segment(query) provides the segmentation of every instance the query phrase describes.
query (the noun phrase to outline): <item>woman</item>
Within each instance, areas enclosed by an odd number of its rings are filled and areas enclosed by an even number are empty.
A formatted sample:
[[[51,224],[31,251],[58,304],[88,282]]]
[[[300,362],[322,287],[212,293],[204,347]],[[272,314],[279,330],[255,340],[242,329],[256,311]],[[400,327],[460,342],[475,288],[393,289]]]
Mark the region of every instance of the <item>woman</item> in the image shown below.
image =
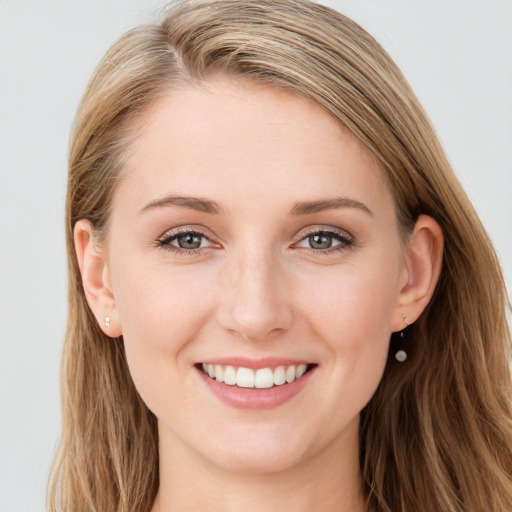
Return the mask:
[[[146,511],[260,509],[363,511],[504,511],[512,509],[512,453],[509,356],[510,336],[506,321],[506,296],[498,262],[484,230],[454,176],[430,123],[401,73],[376,41],[355,23],[328,8],[301,1],[224,1],[183,2],[172,7],[161,24],[136,28],[118,41],[100,63],[80,106],[71,150],[67,210],[67,233],[70,279],[70,314],[63,366],[64,426],[50,488],[50,510]]]

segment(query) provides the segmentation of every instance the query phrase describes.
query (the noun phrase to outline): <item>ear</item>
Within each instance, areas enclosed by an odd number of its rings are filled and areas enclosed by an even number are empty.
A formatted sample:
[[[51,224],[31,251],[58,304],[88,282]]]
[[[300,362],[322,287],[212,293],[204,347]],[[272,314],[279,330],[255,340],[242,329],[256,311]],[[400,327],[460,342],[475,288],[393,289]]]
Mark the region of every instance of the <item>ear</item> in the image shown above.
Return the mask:
[[[417,320],[428,304],[434,292],[440,274],[443,255],[444,236],[439,225],[432,217],[420,215],[407,244],[406,268],[404,270],[404,276],[400,285],[399,295],[393,315],[391,328],[393,332],[400,331]]]
[[[112,289],[108,267],[104,256],[94,244],[92,227],[89,221],[82,219],[77,222],[74,228],[74,242],[84,290],[87,301],[102,331],[108,336],[113,338],[121,335],[122,331],[118,313]]]

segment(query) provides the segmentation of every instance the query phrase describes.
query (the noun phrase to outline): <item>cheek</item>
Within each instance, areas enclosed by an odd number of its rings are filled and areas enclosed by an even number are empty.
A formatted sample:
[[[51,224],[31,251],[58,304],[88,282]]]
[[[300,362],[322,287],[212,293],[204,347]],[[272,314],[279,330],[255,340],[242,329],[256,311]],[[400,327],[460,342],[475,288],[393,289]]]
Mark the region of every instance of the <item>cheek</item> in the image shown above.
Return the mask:
[[[129,267],[138,270],[130,273],[126,267],[120,272],[116,292],[116,300],[121,320],[124,343],[128,363],[132,377],[139,392],[150,409],[158,402],[160,394],[179,389],[178,382],[185,377],[190,369],[185,363],[186,358],[180,357],[194,339],[201,328],[207,310],[203,288],[200,278],[196,280],[184,279],[182,275],[165,268],[147,267],[133,264]]]
[[[325,282],[323,289],[307,286],[311,291],[307,297],[309,308],[308,316],[310,325],[314,326],[316,338],[323,340],[327,350],[326,362],[339,384],[345,391],[343,400],[352,402],[351,410],[361,410],[373,395],[381,379],[387,359],[391,334],[390,323],[397,298],[398,264],[394,264],[392,259],[387,259],[390,263],[384,267],[375,260],[363,266],[340,268],[338,274]],[[305,303],[303,310],[308,311]]]
[[[116,299],[122,322],[123,334],[138,339],[145,339],[157,345],[162,343],[162,349],[174,340],[186,337],[188,332],[196,326],[204,303],[204,276],[180,270],[161,263],[149,265],[142,261],[136,261],[123,266],[117,280]]]
[[[304,294],[308,290],[307,300],[313,317],[317,319],[317,324],[323,328],[325,334],[329,337],[335,336],[340,342],[354,340],[359,346],[390,335],[390,322],[397,298],[397,283],[398,269],[391,259],[391,264],[384,266],[376,262],[353,266],[345,266],[325,278],[322,286],[314,286],[312,282],[305,284]]]

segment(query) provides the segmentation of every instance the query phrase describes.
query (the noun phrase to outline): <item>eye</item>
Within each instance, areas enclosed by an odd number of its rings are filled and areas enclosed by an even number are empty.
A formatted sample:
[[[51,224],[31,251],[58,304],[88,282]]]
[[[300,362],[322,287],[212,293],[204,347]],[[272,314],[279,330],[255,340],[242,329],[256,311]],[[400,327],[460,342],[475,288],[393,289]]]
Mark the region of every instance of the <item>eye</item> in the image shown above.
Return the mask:
[[[309,233],[304,237],[295,246],[322,252],[331,252],[331,251],[344,249],[354,244],[354,239],[347,234],[340,231],[317,230]]]
[[[335,240],[335,238],[329,234],[325,233],[319,233],[315,234],[307,236],[307,242],[311,248],[315,249],[319,249],[323,250],[328,249],[335,245],[339,244],[339,241]]]
[[[186,230],[184,231],[172,232],[165,235],[158,241],[158,245],[172,251],[193,253],[203,248],[215,246],[215,244],[204,234],[200,232],[192,230]]]
[[[202,235],[198,233],[185,233],[175,236],[169,243],[177,246],[184,249],[195,249],[199,248],[204,245],[206,238]]]

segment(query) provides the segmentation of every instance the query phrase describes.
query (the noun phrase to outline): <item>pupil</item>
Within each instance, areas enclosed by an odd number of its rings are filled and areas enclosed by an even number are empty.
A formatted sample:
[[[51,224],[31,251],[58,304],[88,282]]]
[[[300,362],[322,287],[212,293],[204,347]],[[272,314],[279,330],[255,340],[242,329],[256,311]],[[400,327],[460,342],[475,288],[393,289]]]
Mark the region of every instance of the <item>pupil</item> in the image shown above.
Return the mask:
[[[195,249],[200,247],[201,243],[201,235],[189,233],[178,237],[178,243],[181,248],[190,249]]]
[[[332,245],[332,237],[324,234],[317,234],[309,236],[309,240],[310,246],[315,249],[329,249]]]

